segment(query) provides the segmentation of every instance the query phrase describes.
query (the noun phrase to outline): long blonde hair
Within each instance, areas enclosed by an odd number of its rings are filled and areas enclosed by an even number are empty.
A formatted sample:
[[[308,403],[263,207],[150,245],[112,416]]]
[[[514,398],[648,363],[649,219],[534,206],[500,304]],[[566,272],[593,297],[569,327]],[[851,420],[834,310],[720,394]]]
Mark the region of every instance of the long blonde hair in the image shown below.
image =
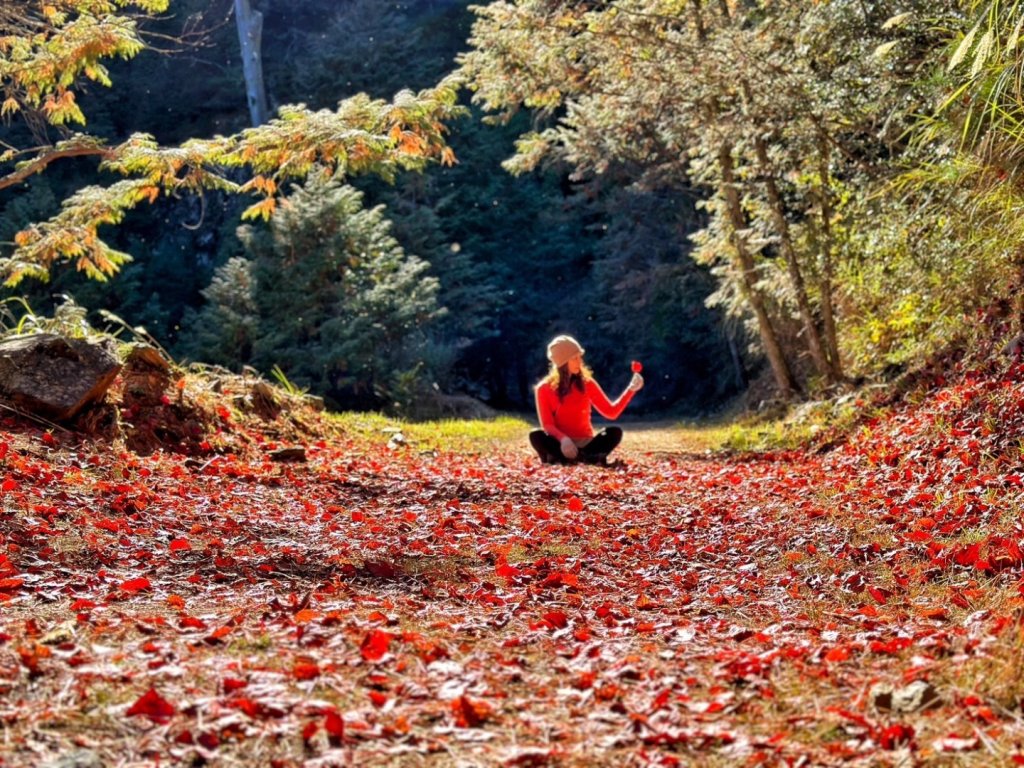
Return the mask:
[[[581,363],[580,375],[574,376],[568,372],[568,363],[558,367],[552,362],[549,372],[543,381],[557,392],[559,400],[563,400],[574,384],[582,392],[584,388],[585,382],[593,378],[592,372],[586,365]]]

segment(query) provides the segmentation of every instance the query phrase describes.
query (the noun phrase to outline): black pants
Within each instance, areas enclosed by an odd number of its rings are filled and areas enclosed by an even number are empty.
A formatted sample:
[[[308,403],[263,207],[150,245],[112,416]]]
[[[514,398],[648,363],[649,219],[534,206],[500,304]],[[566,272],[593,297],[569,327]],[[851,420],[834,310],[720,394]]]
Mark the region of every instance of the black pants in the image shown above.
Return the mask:
[[[604,463],[608,455],[618,446],[622,439],[623,433],[621,428],[614,426],[609,426],[596,433],[594,437],[586,446],[579,449],[578,461],[585,463]],[[537,453],[543,463],[570,463],[562,454],[559,441],[542,430],[538,429],[530,432],[529,438],[531,445]]]

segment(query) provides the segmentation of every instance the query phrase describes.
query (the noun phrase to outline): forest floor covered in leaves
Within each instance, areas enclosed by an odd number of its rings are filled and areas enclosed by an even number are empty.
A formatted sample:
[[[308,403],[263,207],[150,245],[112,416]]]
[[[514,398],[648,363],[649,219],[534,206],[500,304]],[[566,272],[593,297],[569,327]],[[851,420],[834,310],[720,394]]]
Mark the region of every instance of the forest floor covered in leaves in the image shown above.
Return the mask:
[[[41,429],[11,416],[0,428],[0,766],[260,765],[283,766],[1011,765],[1024,763],[1023,590],[1024,369],[1003,363],[951,372],[886,403],[866,403],[859,425],[801,450],[737,455],[672,452],[673,432],[629,430],[617,466],[543,466],[518,441],[446,452],[388,435],[375,439],[305,415],[305,461],[275,462],[270,455],[287,442],[225,405],[216,407],[216,434],[189,455],[161,450],[140,456],[112,443]],[[235,437],[233,453],[216,444],[225,434]]]

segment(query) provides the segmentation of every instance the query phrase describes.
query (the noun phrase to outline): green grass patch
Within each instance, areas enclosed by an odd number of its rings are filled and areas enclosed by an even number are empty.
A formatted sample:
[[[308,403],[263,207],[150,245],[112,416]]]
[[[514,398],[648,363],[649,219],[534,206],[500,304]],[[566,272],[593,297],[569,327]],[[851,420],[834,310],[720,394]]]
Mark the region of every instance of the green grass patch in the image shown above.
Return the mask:
[[[704,454],[708,453],[783,450],[807,446],[827,433],[841,433],[851,430],[863,415],[863,405],[851,394],[837,399],[810,402],[767,413],[750,414],[734,409],[697,421],[625,421],[620,424],[627,434],[623,447],[640,452]],[[523,417],[508,415],[487,419],[447,419],[431,421],[411,421],[378,413],[343,412],[330,414],[331,421],[351,438],[369,445],[405,445],[417,450],[441,450],[467,454],[490,452],[498,448],[521,447],[527,450],[527,435],[535,425]]]
[[[331,420],[347,434],[355,439],[375,444],[403,443],[420,450],[444,450],[462,453],[476,453],[492,450],[497,446],[526,442],[526,436],[532,427],[528,422],[521,418],[510,416],[501,416],[491,419],[477,419],[473,420],[453,419],[419,422],[411,422],[377,413],[346,413],[331,414]]]
[[[729,422],[722,424],[713,435],[720,449],[731,451],[763,451],[796,449],[813,443],[828,434],[838,435],[850,432],[864,415],[864,405],[855,395],[849,394],[836,399],[806,402],[781,411],[774,411],[767,414],[739,415]]]
[[[505,556],[506,561],[513,565],[535,561],[541,558],[554,557],[579,557],[583,551],[582,545],[563,543],[546,543],[536,547],[529,547],[518,544],[513,546]]]

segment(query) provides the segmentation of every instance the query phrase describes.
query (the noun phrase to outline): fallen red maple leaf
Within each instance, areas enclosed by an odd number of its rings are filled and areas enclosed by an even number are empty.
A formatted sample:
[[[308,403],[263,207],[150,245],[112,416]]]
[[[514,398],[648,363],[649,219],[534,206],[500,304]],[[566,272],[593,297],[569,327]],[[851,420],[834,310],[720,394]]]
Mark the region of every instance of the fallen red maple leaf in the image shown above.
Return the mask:
[[[310,680],[319,677],[321,673],[319,666],[315,662],[307,661],[297,661],[292,670],[294,677],[298,680]]]
[[[155,689],[151,688],[125,712],[129,716],[143,716],[159,724],[165,724],[176,712],[176,708],[157,693]]]
[[[17,649],[23,665],[24,665],[29,672],[30,678],[36,678],[43,674],[39,666],[40,659],[50,658],[51,653],[50,649],[37,643],[30,647],[25,647]]]
[[[309,722],[302,728],[302,738],[304,742],[309,742],[320,728],[316,722]]]
[[[521,570],[505,562],[503,562],[495,568],[495,573],[499,576],[503,578],[511,579],[522,574]]]
[[[381,660],[388,652],[393,635],[382,630],[373,630],[364,637],[360,650],[364,660],[371,662],[376,662]]]
[[[842,646],[838,646],[830,649],[825,655],[825,660],[832,662],[838,662],[848,660],[850,653],[849,648]]]
[[[120,585],[121,589],[128,592],[136,592],[150,588],[151,584],[147,578],[143,577],[138,577],[138,578],[127,580]]]
[[[873,586],[868,586],[868,593],[880,604],[886,604],[887,598],[892,594],[890,590]]]
[[[244,688],[248,685],[248,681],[232,678],[224,678],[222,681],[223,688],[226,693],[230,693]]]
[[[546,577],[540,584],[544,587],[552,587],[562,585],[573,587],[578,586],[578,577],[574,574],[566,572],[553,572]]]
[[[543,615],[543,619],[554,628],[560,629],[565,628],[568,624],[568,617],[563,611],[555,611],[545,612]]]
[[[221,640],[233,630],[230,626],[221,626],[216,629],[207,636],[205,640],[209,643],[217,642]]]
[[[340,746],[344,740],[345,724],[343,719],[335,710],[329,710],[325,713],[324,728],[328,735],[329,740],[333,746]]]
[[[267,709],[259,702],[247,697],[239,697],[231,701],[230,705],[243,712],[251,718],[255,719],[265,717],[268,713]]]
[[[913,742],[915,731],[912,726],[897,723],[880,730],[876,737],[879,744],[883,749],[891,750],[902,744],[909,744]]]
[[[494,713],[494,708],[485,701],[462,695],[451,703],[457,726],[462,727],[476,728],[484,724]]]

